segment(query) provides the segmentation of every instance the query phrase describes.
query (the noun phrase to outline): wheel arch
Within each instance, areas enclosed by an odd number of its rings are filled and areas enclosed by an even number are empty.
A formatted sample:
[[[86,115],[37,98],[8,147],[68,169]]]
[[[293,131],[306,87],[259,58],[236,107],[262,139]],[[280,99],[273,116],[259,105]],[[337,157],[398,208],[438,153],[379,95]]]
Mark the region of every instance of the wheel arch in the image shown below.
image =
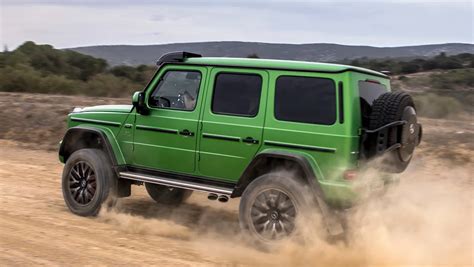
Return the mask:
[[[104,151],[109,158],[113,166],[121,165],[125,164],[123,156],[113,134],[106,129],[102,129],[84,126],[76,126],[68,129],[62,140],[59,150],[59,156],[62,162],[66,162],[70,155],[77,150],[85,148],[95,148]]]
[[[309,185],[318,196],[323,197],[323,193],[317,179],[321,174],[316,162],[314,162],[306,156],[304,154],[281,151],[265,150],[255,156],[251,163],[247,167],[242,174],[237,183],[231,197],[240,197],[245,189],[253,180],[262,175],[276,170],[279,171],[286,171],[295,172],[297,177]]]

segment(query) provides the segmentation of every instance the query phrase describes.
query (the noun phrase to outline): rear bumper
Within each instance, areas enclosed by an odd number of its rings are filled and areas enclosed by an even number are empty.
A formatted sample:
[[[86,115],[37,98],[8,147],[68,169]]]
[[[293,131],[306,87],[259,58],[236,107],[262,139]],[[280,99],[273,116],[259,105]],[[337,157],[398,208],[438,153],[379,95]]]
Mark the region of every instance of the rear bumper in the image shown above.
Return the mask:
[[[321,188],[324,194],[324,197],[328,205],[333,208],[340,209],[350,208],[357,204],[377,195],[382,195],[393,185],[398,184],[399,180],[399,176],[388,174],[382,174],[382,177],[376,177],[373,179],[361,179],[357,181],[320,181]]]

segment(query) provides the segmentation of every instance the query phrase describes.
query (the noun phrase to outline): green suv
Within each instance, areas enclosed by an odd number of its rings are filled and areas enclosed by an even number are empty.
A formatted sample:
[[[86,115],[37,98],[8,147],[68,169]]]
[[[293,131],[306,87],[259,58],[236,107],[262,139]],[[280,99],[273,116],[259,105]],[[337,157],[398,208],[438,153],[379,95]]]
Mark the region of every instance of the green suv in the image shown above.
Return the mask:
[[[132,105],[113,105],[76,108],[68,117],[68,129],[60,145],[59,158],[65,164],[62,179],[62,190],[66,204],[73,213],[84,216],[96,215],[105,201],[131,195],[131,185],[145,185],[147,192],[157,202],[172,205],[179,205],[195,190],[209,193],[208,198],[225,202],[230,198],[241,197],[239,217],[241,228],[257,241],[270,242],[293,235],[297,229],[296,219],[310,212],[319,212],[330,234],[342,231],[338,211],[348,208],[361,199],[368,186],[363,180],[362,170],[372,165],[382,170],[380,180],[382,187],[390,182],[390,173],[402,172],[408,165],[421,138],[421,125],[417,122],[416,111],[411,96],[400,92],[390,92],[390,78],[383,73],[351,66],[293,61],[232,58],[206,58],[190,52],[176,52],[162,56],[158,62],[158,70],[144,90],[133,94]]]

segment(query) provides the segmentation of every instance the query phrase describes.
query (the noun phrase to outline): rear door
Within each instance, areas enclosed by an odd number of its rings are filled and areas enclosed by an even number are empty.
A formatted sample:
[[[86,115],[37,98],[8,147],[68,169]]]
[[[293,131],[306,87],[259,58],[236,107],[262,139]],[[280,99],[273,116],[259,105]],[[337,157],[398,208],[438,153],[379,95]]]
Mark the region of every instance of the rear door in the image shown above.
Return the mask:
[[[266,71],[231,68],[213,68],[210,72],[210,80],[205,105],[203,106],[202,129],[200,136],[199,159],[199,173],[204,176],[231,181],[237,181],[241,174],[257,152],[262,141],[267,93],[268,75]]]
[[[265,149],[269,148],[282,149],[289,151],[293,150],[299,154],[303,153],[316,161],[322,174],[317,174],[319,179],[334,176],[340,166],[352,161],[357,155],[350,152],[358,150],[353,145],[358,143],[353,140],[358,140],[358,136],[350,136],[348,130],[351,117],[345,116],[349,123],[345,123],[342,114],[343,108],[338,104],[343,102],[342,95],[338,95],[338,88],[343,89],[341,76],[332,74],[291,71],[271,71],[270,80],[269,99],[274,99],[274,104],[267,107],[264,138]],[[347,97],[348,102],[352,101]]]

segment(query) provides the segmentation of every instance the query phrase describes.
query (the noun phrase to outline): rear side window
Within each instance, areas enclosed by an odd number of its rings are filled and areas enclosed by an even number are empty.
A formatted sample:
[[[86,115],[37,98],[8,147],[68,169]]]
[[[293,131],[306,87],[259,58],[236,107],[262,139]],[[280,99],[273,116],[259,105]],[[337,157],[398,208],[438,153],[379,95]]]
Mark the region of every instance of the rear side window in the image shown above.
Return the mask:
[[[262,80],[261,76],[254,74],[221,73],[220,73],[216,76],[215,81],[212,104],[212,112],[216,114],[235,115],[240,116],[253,117],[257,115],[259,109],[259,105],[262,86]]]
[[[323,78],[305,77],[285,76],[281,76],[276,80],[275,103],[275,118],[279,120],[297,122],[317,124],[330,125],[334,124],[336,120],[336,92],[334,80]]]
[[[369,120],[369,116],[372,110],[372,106],[374,101],[381,95],[387,91],[386,86],[377,82],[369,81],[359,81],[358,83],[360,99],[361,112],[362,120],[362,124],[364,127],[368,127]]]

